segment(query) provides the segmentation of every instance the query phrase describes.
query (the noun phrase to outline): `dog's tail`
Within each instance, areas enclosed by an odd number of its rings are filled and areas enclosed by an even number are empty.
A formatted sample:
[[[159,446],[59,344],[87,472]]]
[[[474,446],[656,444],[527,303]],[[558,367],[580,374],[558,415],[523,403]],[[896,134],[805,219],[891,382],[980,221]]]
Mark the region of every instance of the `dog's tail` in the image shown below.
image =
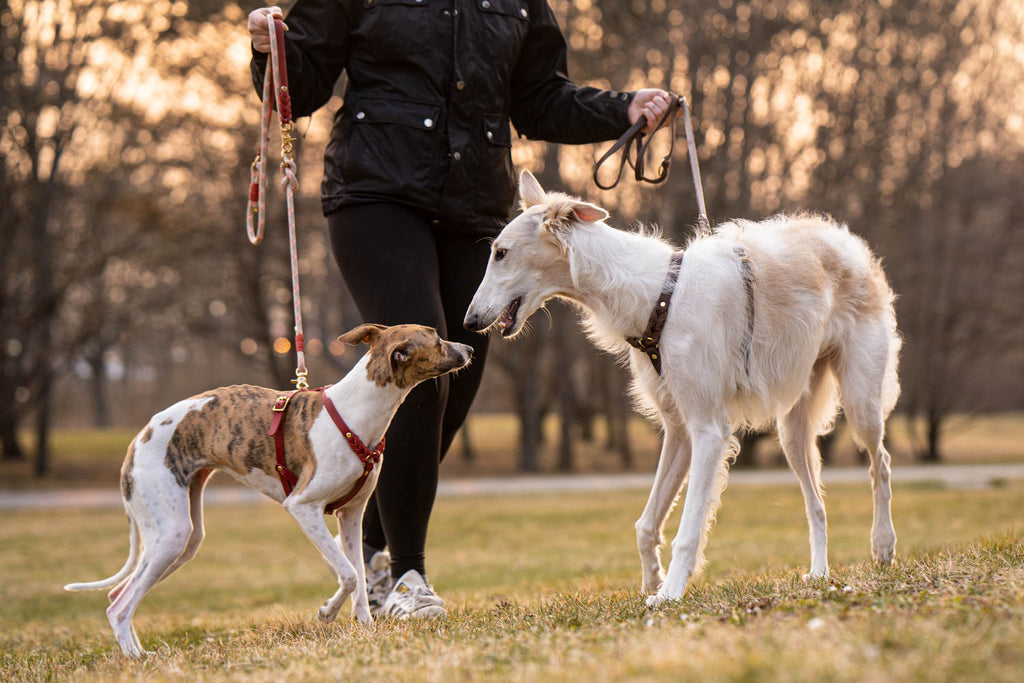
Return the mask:
[[[129,555],[125,564],[115,575],[102,580],[86,583],[73,583],[63,586],[64,590],[71,591],[98,590],[111,587],[119,583],[134,570],[138,561],[139,539],[140,534],[135,521],[129,511],[130,533],[130,542]]]

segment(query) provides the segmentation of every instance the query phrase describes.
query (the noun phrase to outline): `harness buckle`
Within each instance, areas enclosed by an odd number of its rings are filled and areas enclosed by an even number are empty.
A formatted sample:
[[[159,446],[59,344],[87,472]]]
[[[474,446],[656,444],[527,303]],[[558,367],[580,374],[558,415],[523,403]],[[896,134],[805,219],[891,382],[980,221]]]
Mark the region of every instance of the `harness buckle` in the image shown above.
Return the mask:
[[[285,412],[287,408],[289,402],[292,397],[292,393],[278,396],[274,405],[271,410],[274,412]]]

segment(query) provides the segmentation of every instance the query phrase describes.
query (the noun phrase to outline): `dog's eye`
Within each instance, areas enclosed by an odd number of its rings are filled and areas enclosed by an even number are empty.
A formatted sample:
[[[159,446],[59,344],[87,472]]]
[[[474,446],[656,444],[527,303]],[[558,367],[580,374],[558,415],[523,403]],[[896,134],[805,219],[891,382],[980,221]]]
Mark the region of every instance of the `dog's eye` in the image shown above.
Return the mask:
[[[494,250],[494,261],[499,261],[503,259],[506,255],[508,250],[504,248],[498,248]]]

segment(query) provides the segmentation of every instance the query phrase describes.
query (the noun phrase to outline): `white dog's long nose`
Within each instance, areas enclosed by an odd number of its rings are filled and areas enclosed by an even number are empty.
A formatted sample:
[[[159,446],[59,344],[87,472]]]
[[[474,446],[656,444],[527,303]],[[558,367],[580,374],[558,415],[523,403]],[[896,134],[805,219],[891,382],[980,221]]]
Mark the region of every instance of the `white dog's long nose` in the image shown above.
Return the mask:
[[[464,322],[465,329],[476,332],[480,332],[484,327],[481,317],[471,308],[467,312]]]

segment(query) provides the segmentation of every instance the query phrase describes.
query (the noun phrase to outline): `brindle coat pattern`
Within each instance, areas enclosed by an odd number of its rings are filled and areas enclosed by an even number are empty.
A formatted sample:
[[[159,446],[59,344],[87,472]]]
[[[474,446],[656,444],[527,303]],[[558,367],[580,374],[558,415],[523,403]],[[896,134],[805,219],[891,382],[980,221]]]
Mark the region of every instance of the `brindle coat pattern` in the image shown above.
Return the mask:
[[[243,475],[257,469],[272,477],[277,477],[274,439],[268,433],[273,414],[272,409],[281,391],[251,385],[235,385],[214,389],[195,396],[195,400],[208,399],[200,409],[187,413],[178,424],[166,450],[165,464],[180,486],[186,487],[198,471],[209,468],[225,469]],[[313,476],[316,466],[308,435],[310,428],[323,406],[322,392],[317,391],[301,391],[291,398],[284,422],[285,461],[288,468],[299,477],[295,490],[303,488]]]
[[[187,488],[199,470],[212,468],[229,470],[242,476],[259,469],[270,477],[277,478],[274,438],[267,434],[273,417],[272,407],[283,392],[253,385],[234,385],[214,389],[195,396],[190,400],[205,401],[200,409],[188,412],[176,426],[168,444],[164,461],[178,485]],[[435,329],[416,326],[386,328],[376,325],[363,325],[338,338],[345,343],[354,344],[364,341],[371,344],[371,353],[367,368],[367,378],[381,388],[390,382],[402,390],[438,373],[439,365],[459,366],[462,360],[450,347],[443,345]],[[285,464],[299,479],[293,490],[299,491],[307,485],[315,473],[316,463],[308,436],[312,423],[323,408],[322,392],[304,391],[293,394],[284,420]],[[139,437],[141,444],[152,438],[153,427],[149,425]],[[403,362],[396,361],[395,352],[405,355]],[[130,479],[130,465],[126,463],[125,476]]]

